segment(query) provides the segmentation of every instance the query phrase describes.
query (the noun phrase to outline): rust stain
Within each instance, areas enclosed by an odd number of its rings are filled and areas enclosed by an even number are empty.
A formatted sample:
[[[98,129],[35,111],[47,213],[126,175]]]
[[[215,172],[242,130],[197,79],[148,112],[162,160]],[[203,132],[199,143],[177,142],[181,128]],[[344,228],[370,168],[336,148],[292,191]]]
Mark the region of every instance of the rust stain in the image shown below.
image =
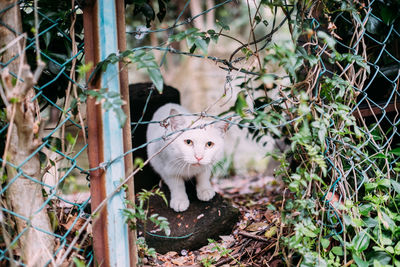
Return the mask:
[[[121,96],[125,103],[122,107],[127,118],[127,122],[123,129],[124,153],[132,149],[131,129],[130,120],[130,111],[129,88],[129,84],[128,73],[127,69],[124,65],[124,62],[119,62],[119,68],[120,72],[119,76],[120,80],[120,88]],[[117,28],[118,48],[120,52],[126,50],[126,39],[125,16],[125,1],[119,0],[115,0],[116,6]],[[130,266],[135,266],[138,261],[137,257],[136,236],[136,230],[128,231],[129,244],[130,248]],[[125,169],[125,174],[126,176],[133,172],[133,157],[131,153],[126,155],[124,159]],[[127,193],[127,199],[134,203],[135,201],[135,196],[134,181],[132,177],[127,183],[128,188]]]
[[[102,117],[101,106],[96,104],[94,99],[88,98],[87,104],[88,142],[88,147],[89,167],[94,168],[104,161],[104,152],[102,130]],[[99,61],[100,56],[99,49],[99,45],[97,7],[97,1],[87,1],[83,9],[85,41],[85,64],[92,62],[94,67]],[[93,246],[96,264],[103,266],[109,266],[109,246],[107,236],[107,229],[106,225],[107,219],[107,215],[104,207],[102,212],[94,219],[93,226]],[[101,202],[106,197],[105,178],[105,174],[103,170],[99,169],[90,173],[91,205],[92,210],[96,209]],[[88,84],[88,89],[93,89],[100,88],[100,80],[98,79]]]

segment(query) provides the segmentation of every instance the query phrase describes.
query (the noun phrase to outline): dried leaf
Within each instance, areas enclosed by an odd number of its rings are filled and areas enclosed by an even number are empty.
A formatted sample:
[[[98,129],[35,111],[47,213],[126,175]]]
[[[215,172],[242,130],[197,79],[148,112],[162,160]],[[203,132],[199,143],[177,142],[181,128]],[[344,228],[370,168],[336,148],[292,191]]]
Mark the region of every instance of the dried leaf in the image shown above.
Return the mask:
[[[278,230],[277,226],[273,226],[267,230],[264,235],[265,237],[270,238],[271,238],[277,234],[277,228]]]
[[[172,263],[179,266],[184,266],[186,262],[187,261],[186,256],[184,256],[174,259],[171,260]]]
[[[247,231],[255,232],[264,230],[268,228],[269,224],[264,222],[255,222],[257,223],[253,223],[246,228]]]

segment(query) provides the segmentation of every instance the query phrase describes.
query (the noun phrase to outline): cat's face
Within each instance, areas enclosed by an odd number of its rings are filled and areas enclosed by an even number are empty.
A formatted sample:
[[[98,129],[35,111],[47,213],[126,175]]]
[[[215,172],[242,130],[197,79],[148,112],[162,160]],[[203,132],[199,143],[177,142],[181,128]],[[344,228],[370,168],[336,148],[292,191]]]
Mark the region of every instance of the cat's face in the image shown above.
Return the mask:
[[[223,138],[227,129],[228,124],[224,122],[220,122],[200,128],[191,129],[184,132],[171,144],[178,160],[181,160],[193,166],[201,166],[213,164],[222,158],[223,154],[224,139]],[[191,119],[186,117],[173,117],[170,122],[173,130],[178,130],[189,127],[191,124]],[[192,127],[209,123],[209,121],[198,120]],[[173,115],[175,111],[171,111],[171,115]]]
[[[175,150],[180,158],[182,160],[191,165],[196,166],[213,164],[219,160],[220,160],[223,155],[223,149],[224,141],[220,130],[212,126],[208,126],[202,129],[197,129],[189,130],[185,132],[174,141]]]

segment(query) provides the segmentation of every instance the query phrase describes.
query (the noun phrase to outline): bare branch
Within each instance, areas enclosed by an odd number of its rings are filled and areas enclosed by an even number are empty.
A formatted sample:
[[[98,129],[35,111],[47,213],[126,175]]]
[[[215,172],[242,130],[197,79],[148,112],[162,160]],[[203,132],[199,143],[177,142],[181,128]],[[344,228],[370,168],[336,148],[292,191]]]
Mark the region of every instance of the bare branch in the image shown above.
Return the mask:
[[[37,83],[46,65],[43,61],[39,60],[38,61],[37,67],[34,74],[33,80],[35,84]]]
[[[0,85],[0,96],[2,100],[6,107],[10,106],[9,105],[9,103],[5,93],[4,89],[1,82]]]

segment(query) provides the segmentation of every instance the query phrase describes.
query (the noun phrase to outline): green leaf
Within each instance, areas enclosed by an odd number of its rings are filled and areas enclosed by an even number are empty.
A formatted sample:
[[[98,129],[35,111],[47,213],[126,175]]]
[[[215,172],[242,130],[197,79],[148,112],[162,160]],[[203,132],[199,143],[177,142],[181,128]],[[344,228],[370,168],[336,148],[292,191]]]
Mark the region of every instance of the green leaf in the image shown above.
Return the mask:
[[[70,134],[72,133],[67,133],[66,138],[67,142],[71,145],[74,146],[76,142],[77,138],[75,138]]]
[[[368,262],[367,262],[363,260],[355,254],[353,252],[352,256],[354,261],[357,265],[359,267],[367,267],[369,266]]]
[[[298,192],[300,188],[299,187],[299,181],[295,181],[291,182],[288,186],[289,190],[293,192]]]
[[[208,45],[206,41],[200,38],[196,38],[198,39],[195,39],[195,43],[197,47],[201,49],[204,55],[207,55],[208,53]]]
[[[353,246],[356,251],[357,252],[361,252],[367,249],[369,245],[370,241],[370,237],[366,234],[365,230],[363,230],[357,234],[353,239],[352,242]]]
[[[323,238],[322,240],[321,238],[320,244],[321,242],[321,246],[325,249],[329,246],[330,242],[329,239]]]
[[[379,153],[375,155],[369,158],[372,158],[370,159],[379,158],[385,159],[388,157],[382,153]]]
[[[331,37],[331,36],[326,33],[322,31],[318,31],[317,36],[322,39],[323,39],[323,40],[330,48],[334,49],[334,47],[336,43],[335,39]]]
[[[317,237],[317,234],[312,231],[306,227],[305,226],[302,230],[303,234],[308,237],[314,238]]]
[[[383,178],[381,180],[380,178],[377,182],[378,188],[390,188],[391,183],[389,179]]]
[[[161,73],[159,69],[153,68],[148,68],[147,71],[151,80],[152,81],[159,92],[162,93],[163,89],[163,78]]]
[[[400,241],[398,242],[397,243],[394,248],[394,252],[396,255],[400,255]]]
[[[221,21],[217,20],[216,23],[216,24],[222,28],[224,30],[225,30],[229,31],[230,29],[230,27],[225,23]]]
[[[73,258],[73,262],[74,262],[76,267],[84,267],[86,266],[84,262],[81,260],[75,257]]]
[[[136,159],[135,157],[134,164],[134,168],[138,167],[139,169],[143,168],[144,164],[144,162],[142,158],[137,157]]]
[[[237,96],[237,98],[235,104],[235,112],[243,118],[247,116],[246,115],[244,112],[244,109],[248,108],[247,101],[246,103],[244,92],[240,92]]]
[[[387,152],[390,154],[392,154],[396,156],[400,156],[400,147],[399,147],[397,148],[396,148]]]
[[[398,10],[396,10],[392,8],[389,6],[384,6],[381,8],[381,12],[380,12],[382,20],[388,25],[389,25],[393,22],[396,17]]]
[[[390,181],[393,188],[397,194],[400,194],[400,183],[399,183],[396,181],[392,179]]]
[[[394,248],[391,246],[389,246],[384,249],[391,254],[394,254]]]
[[[107,94],[107,97],[110,98],[115,98],[120,96],[119,92],[111,91],[110,90]]]
[[[184,32],[186,36],[193,35],[193,34],[198,32],[200,30],[197,28],[191,28],[189,29],[188,29]]]
[[[188,36],[186,39],[187,45],[189,49],[195,44],[196,38],[192,36]]]
[[[213,30],[208,30],[207,32],[209,35],[211,39],[214,43],[217,43],[218,41],[219,35]]]
[[[395,227],[396,229],[396,224],[394,222],[385,212],[381,211],[380,214],[382,215],[378,217],[386,229],[390,229],[390,230],[394,231]]]
[[[385,252],[379,251],[376,251],[369,253],[368,256],[369,261],[372,262],[376,260],[377,261],[383,265],[389,264],[392,258]]]
[[[372,183],[366,183],[364,184],[365,188],[366,191],[370,191],[376,188],[377,188],[378,184],[377,186],[377,183],[376,183],[370,182]]]
[[[107,101],[108,102],[104,102],[103,107],[104,110],[108,110],[112,108],[112,106],[113,106],[111,102]]]
[[[119,107],[119,108],[114,109],[117,118],[121,128],[123,127],[126,121],[127,117],[122,109],[122,108]]]
[[[341,246],[336,246],[331,249],[331,250],[334,254],[338,256],[342,256],[344,255],[343,250]]]
[[[47,155],[41,151],[38,152],[40,164],[41,166],[45,166],[45,165],[47,162]]]

